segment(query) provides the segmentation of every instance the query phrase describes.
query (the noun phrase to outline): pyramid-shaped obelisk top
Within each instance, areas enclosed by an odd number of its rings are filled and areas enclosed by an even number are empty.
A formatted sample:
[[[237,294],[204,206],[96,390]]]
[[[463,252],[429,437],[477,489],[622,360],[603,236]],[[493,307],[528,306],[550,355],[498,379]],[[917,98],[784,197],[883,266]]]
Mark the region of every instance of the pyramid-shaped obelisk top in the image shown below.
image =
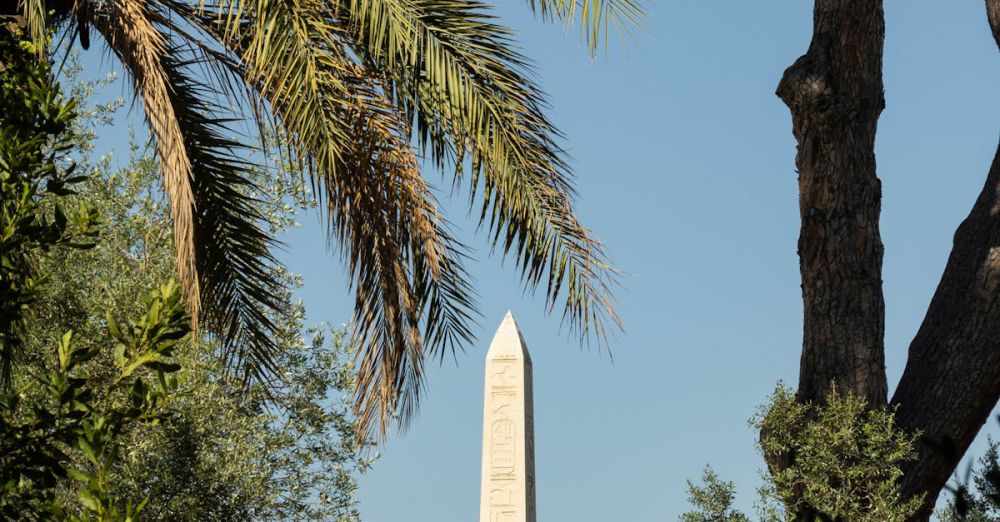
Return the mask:
[[[487,359],[515,357],[520,360],[524,360],[530,365],[531,359],[526,344],[514,318],[512,312],[508,311],[495,334],[488,351]]]
[[[508,312],[493,338],[486,358],[480,522],[536,522],[533,421],[532,374],[531,360],[522,336],[512,314]]]

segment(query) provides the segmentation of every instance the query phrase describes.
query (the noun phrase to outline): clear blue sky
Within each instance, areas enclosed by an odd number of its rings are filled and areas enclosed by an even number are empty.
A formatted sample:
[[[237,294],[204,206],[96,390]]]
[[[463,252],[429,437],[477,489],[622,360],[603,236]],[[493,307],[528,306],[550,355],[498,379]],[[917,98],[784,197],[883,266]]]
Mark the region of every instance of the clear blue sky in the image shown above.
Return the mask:
[[[796,383],[801,335],[801,308],[796,250],[798,219],[794,147],[788,111],[772,93],[784,69],[806,49],[811,32],[811,3],[800,0],[704,2],[661,0],[652,5],[648,32],[637,35],[626,51],[614,44],[605,60],[590,61],[576,33],[535,21],[521,2],[505,2],[500,11],[518,31],[524,51],[537,60],[538,80],[551,97],[553,119],[565,133],[578,179],[580,215],[607,245],[624,276],[619,298],[627,330],[613,346],[613,355],[584,350],[559,328],[559,318],[545,316],[541,298],[524,294],[513,266],[488,257],[489,247],[467,215],[463,196],[445,205],[468,243],[479,248],[476,263],[471,264],[485,317],[476,343],[430,371],[424,406],[411,428],[382,448],[380,461],[360,482],[361,511],[368,522],[469,522],[477,519],[479,492],[483,358],[493,332],[508,308],[514,310],[534,360],[538,519],[545,522],[672,521],[686,509],[685,479],[697,478],[706,463],[740,487],[739,506],[750,509],[762,464],[746,421],[779,380]],[[888,1],[885,76],[887,106],[880,123],[876,156],[884,189],[882,231],[886,249],[887,363],[891,387],[902,371],[908,346],[942,272],[954,230],[977,196],[996,148],[1000,115],[1000,57],[989,34],[982,2]],[[289,236],[285,262],[306,278],[302,296],[313,322],[345,323],[352,311],[341,265],[325,249],[318,217],[306,215],[301,228]]]

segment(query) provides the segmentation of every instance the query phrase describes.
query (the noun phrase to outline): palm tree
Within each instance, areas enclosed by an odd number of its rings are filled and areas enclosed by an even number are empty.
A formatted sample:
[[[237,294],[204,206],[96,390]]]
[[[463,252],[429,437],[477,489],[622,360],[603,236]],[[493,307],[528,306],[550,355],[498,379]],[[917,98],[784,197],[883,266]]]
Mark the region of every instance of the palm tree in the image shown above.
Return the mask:
[[[453,173],[455,183],[465,180],[472,198],[481,200],[480,221],[504,256],[513,257],[527,288],[543,288],[549,310],[561,303],[564,318],[582,340],[603,342],[620,325],[610,292],[616,277],[602,246],[574,217],[572,179],[557,131],[545,115],[546,97],[528,77],[531,64],[512,47],[512,32],[497,23],[488,6],[475,0],[21,0],[17,8],[44,60],[46,39],[55,32],[56,52],[65,52],[78,41],[87,49],[93,31],[127,72],[155,144],[172,213],[179,276],[196,324],[219,340],[228,366],[242,378],[270,379],[276,375],[270,311],[275,309],[273,239],[262,227],[247,170],[266,167],[257,136],[278,135],[284,158],[309,179],[322,200],[330,238],[343,255],[355,294],[354,331],[359,363],[354,397],[361,430],[385,435],[394,423],[410,420],[419,399],[423,361],[471,339],[476,313],[475,295],[462,264],[467,249],[452,237],[420,169],[422,164]],[[566,24],[579,20],[592,55],[613,28],[627,30],[640,22],[641,12],[634,0],[529,0],[530,7],[545,19]],[[248,132],[236,132],[242,122],[251,122]]]

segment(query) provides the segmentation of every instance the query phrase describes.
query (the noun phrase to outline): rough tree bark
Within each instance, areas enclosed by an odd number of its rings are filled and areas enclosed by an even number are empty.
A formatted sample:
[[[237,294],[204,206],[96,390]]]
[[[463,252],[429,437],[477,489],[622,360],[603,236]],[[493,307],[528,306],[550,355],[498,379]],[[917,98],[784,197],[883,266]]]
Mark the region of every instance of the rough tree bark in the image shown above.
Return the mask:
[[[882,0],[815,0],[814,33],[808,51],[786,70],[776,92],[791,110],[794,134],[798,142],[796,162],[799,174],[801,227],[799,241],[800,268],[804,306],[804,333],[800,369],[799,398],[808,401],[823,401],[833,380],[842,392],[853,392],[875,405],[885,404],[887,391],[884,367],[884,304],[881,279],[883,247],[879,232],[881,186],[876,174],[874,147],[878,116],[884,107],[882,76],[884,22]]]
[[[880,185],[875,172],[874,143],[877,121],[884,104],[882,74],[884,20],[881,0],[815,0],[814,35],[808,51],[787,70],[776,91],[791,110],[798,151],[796,162],[799,171],[801,227],[799,249],[805,317],[799,393],[801,400],[821,401],[833,381],[843,391],[853,391],[874,406],[886,404],[883,339],[884,319],[881,273],[883,247],[879,235]],[[921,431],[918,460],[904,468],[904,494],[924,496],[924,505],[914,520],[928,520],[936,497],[1000,397],[1000,147],[983,190],[967,219],[958,227],[949,261],[922,325],[910,347],[906,369],[890,404],[898,407],[897,420],[904,428]],[[1000,47],[1000,0],[986,0],[988,20]]]
[[[984,187],[969,215],[957,229],[948,263],[921,327],[910,346],[907,364],[891,403],[899,407],[897,418],[902,426],[922,431],[918,460],[905,469],[904,490],[907,494],[927,494],[921,519],[929,517],[935,498],[984,423],[1000,396],[1000,256],[1000,148],[999,146]],[[995,40],[1000,47],[1000,0],[986,0],[988,20]]]

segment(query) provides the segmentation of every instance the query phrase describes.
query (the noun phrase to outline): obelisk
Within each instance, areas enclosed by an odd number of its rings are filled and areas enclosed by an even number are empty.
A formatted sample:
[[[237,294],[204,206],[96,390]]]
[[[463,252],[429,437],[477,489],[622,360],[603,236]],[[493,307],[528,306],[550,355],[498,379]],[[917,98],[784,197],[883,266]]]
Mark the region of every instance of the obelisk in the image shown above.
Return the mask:
[[[492,340],[486,359],[481,491],[480,522],[535,522],[535,492],[532,375],[532,364],[525,343],[512,314],[508,312]]]

